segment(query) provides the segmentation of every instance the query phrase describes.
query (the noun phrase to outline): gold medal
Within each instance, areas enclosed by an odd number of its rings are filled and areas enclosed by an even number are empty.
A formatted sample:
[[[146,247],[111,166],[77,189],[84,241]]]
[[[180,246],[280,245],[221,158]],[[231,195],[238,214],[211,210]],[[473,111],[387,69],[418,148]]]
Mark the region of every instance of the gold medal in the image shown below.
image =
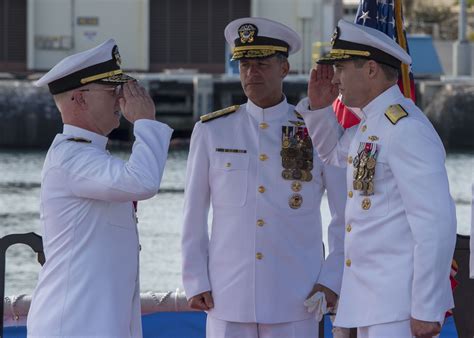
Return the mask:
[[[360,157],[359,168],[362,168],[366,166],[368,158],[367,153],[363,152],[361,156]]]
[[[302,171],[299,169],[293,169],[292,174],[293,179],[298,180],[300,180],[302,177]]]
[[[286,169],[282,171],[282,175],[283,179],[287,180],[291,180],[292,179],[292,175],[291,170],[287,169]]]
[[[357,179],[358,175],[358,168],[355,168],[353,172],[353,178],[356,179]]]
[[[301,191],[302,187],[302,186],[301,182],[297,181],[293,181],[291,185],[291,187],[292,191],[297,192]]]
[[[362,167],[359,167],[358,172],[358,176],[357,174],[356,180],[357,180],[361,181],[366,175],[366,169]]]
[[[292,169],[296,168],[296,164],[295,160],[290,158],[284,157],[282,159],[282,166],[286,169]]]
[[[301,159],[297,159],[296,162],[296,168],[301,169],[303,170],[305,166],[305,161],[304,161]]]
[[[374,186],[373,182],[369,181],[371,182],[368,182],[367,192],[370,196],[371,195],[374,193]]]
[[[286,149],[283,150],[286,150],[287,156],[288,157],[292,158],[296,158],[297,156],[298,150],[297,152],[296,148],[290,147]]]
[[[368,169],[374,169],[376,164],[376,162],[375,158],[371,157],[370,156],[367,160],[367,164],[366,165]]]
[[[299,194],[296,193],[292,195],[289,200],[289,204],[290,208],[295,209],[297,209],[301,207],[303,201],[303,197]]]
[[[288,138],[286,137],[285,137],[282,142],[282,148],[285,148],[283,149],[289,148],[290,144],[290,142]]]
[[[303,171],[302,172],[302,180],[306,182],[310,182],[311,181],[313,177],[311,172],[306,170],[305,170]]]
[[[313,163],[311,159],[310,161],[306,161],[306,169],[310,171],[313,169]]]
[[[353,189],[356,190],[362,190],[363,186],[363,185],[362,181],[358,180],[354,180],[356,181],[353,181]]]

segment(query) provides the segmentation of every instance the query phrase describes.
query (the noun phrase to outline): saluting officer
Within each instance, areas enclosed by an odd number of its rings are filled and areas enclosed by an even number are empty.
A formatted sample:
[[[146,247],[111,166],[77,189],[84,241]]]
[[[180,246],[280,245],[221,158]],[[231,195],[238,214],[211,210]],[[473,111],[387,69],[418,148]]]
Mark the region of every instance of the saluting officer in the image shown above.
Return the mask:
[[[449,281],[450,270],[456,236],[455,206],[450,195],[445,163],[445,151],[441,141],[428,119],[410,99],[404,97],[397,86],[398,73],[401,63],[410,64],[412,59],[397,43],[380,31],[341,20],[336,30],[330,54],[320,60],[310,76],[308,97],[298,104],[297,109],[304,117],[316,148],[322,161],[347,168],[345,262],[342,286],[335,324],[342,327],[358,327],[358,337],[408,337],[417,336],[430,337],[438,332],[447,310],[454,306]],[[345,131],[342,137],[331,104],[340,92],[344,105],[360,109],[361,123]]]
[[[172,130],[167,126],[155,120],[155,106],[148,93],[120,68],[120,55],[114,40],[110,39],[97,47],[65,58],[35,83],[39,86],[48,85],[63,119],[64,131],[56,136],[47,154],[42,172],[40,209],[43,226],[43,243],[46,261],[40,273],[38,283],[34,292],[27,322],[28,337],[142,337],[139,284],[139,246],[137,224],[133,201],[152,198],[158,191],[165,163]],[[135,140],[132,153],[128,161],[111,156],[106,149],[107,135],[119,125],[121,112],[134,126]]]
[[[345,188],[344,172],[340,169],[322,164],[314,152],[304,121],[288,102],[282,91],[282,83],[289,71],[288,55],[300,50],[301,40],[297,33],[283,24],[262,18],[242,18],[227,24],[225,36],[233,51],[233,59],[239,61],[241,85],[248,99],[246,104],[234,106],[203,116],[194,128],[187,165],[182,243],[184,288],[191,307],[208,311],[207,337],[317,337],[318,329],[314,314],[309,314],[303,304],[308,295],[320,291],[324,293],[329,304],[333,305],[339,292],[343,263]],[[329,256],[324,258],[320,204],[325,189],[327,189],[332,218],[329,228]],[[212,204],[212,235],[208,237],[208,213]]]

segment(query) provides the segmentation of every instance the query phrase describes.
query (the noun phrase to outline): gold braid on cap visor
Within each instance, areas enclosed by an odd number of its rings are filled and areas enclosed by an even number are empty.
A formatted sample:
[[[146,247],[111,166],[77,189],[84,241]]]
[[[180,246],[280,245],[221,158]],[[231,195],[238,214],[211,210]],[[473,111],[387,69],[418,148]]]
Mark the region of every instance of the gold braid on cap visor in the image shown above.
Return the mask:
[[[284,47],[267,45],[255,45],[253,46],[241,46],[233,48],[233,54],[232,59],[234,60],[242,58],[251,58],[266,57],[274,54],[278,52],[288,53],[288,48]]]
[[[371,53],[367,51],[353,50],[337,49],[333,49],[330,51],[330,55],[331,57],[335,57],[346,58],[352,56],[359,56],[368,57],[372,54]]]
[[[115,75],[122,74],[122,70],[120,69],[112,71],[94,75],[89,77],[83,78],[80,80],[81,84],[85,84],[99,80],[110,77]]]

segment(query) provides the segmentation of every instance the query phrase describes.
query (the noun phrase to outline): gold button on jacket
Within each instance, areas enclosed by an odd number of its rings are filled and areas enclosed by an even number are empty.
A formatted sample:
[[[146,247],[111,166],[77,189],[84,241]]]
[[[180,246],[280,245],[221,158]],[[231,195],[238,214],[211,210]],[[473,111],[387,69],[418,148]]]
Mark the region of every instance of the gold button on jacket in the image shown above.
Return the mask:
[[[346,261],[346,266],[349,267],[351,266],[351,261],[352,260],[348,259]]]
[[[265,187],[264,186],[260,186],[259,185],[258,190],[260,193],[264,193],[265,191]]]
[[[258,260],[262,260],[263,258],[263,254],[259,252],[256,253],[256,257]]]

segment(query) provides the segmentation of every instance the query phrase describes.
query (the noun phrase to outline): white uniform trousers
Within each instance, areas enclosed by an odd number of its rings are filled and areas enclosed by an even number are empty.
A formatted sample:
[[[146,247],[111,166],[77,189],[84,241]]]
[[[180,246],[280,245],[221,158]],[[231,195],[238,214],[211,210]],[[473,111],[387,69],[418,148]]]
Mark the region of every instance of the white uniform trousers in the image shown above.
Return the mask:
[[[392,322],[362,327],[357,328],[357,337],[360,338],[413,338],[410,325],[410,320],[405,320],[403,321]]]
[[[232,322],[221,320],[208,315],[207,317],[206,330],[206,337],[209,338],[319,338],[319,325],[314,318],[299,321],[271,324],[252,323]]]

